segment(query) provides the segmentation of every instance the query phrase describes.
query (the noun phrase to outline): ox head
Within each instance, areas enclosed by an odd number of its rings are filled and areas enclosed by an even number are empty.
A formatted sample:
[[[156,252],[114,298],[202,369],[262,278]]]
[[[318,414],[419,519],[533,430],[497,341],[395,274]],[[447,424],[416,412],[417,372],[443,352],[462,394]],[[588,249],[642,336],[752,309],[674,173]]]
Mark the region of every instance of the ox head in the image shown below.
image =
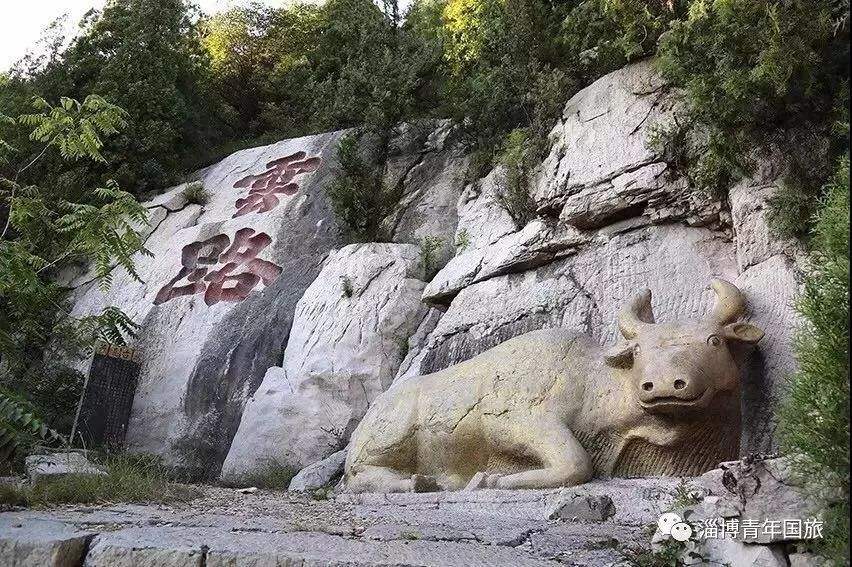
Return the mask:
[[[700,322],[656,323],[651,308],[651,292],[646,290],[637,295],[619,314],[619,327],[625,341],[606,355],[606,363],[610,366],[623,369],[630,375],[631,387],[640,406],[646,411],[653,413],[677,414],[707,407],[718,393],[732,391],[738,387],[739,376],[732,350],[741,343],[757,343],[765,333],[754,325],[737,321],[744,311],[745,301],[741,292],[733,285],[721,279],[715,279],[710,283],[716,295],[716,304],[711,314]]]

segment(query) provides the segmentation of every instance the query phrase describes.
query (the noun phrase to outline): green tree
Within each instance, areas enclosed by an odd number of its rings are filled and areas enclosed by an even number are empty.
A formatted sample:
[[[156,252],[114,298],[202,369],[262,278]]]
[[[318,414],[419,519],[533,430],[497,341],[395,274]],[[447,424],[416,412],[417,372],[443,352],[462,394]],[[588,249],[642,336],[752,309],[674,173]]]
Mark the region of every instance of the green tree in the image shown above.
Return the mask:
[[[31,113],[13,117],[1,115],[6,126],[16,126],[29,132],[29,139],[38,146],[31,152],[24,153],[7,143],[0,144],[2,151],[0,166],[0,386],[23,395],[55,424],[69,427],[73,404],[79,394],[79,383],[62,364],[85,352],[99,339],[121,344],[125,334],[132,333],[134,325],[122,312],[110,307],[95,315],[79,318],[71,317],[66,302],[66,290],[56,281],[60,270],[72,262],[86,262],[92,266],[95,278],[104,287],[110,286],[112,269],[118,266],[135,276],[132,255],[145,249],[137,229],[146,223],[147,211],[128,193],[120,190],[113,181],[84,192],[78,200],[70,201],[46,187],[23,182],[25,174],[53,153],[70,165],[86,160],[101,163],[106,159],[102,152],[105,137],[116,135],[125,124],[126,112],[98,96],[90,95],[82,102],[63,97],[56,106],[36,97]],[[29,415],[30,411],[12,412],[19,417]]]
[[[722,195],[735,179],[752,171],[757,150],[772,145],[780,146],[792,171],[786,192],[778,202],[775,225],[787,233],[806,234],[831,162],[848,149],[848,122],[849,58],[848,3],[819,0],[792,0],[784,3],[771,0],[692,0],[686,18],[674,22],[659,44],[659,68],[672,84],[683,89],[684,108],[675,127],[661,136],[672,153],[672,159],[697,186]],[[846,125],[832,132],[835,123]]]
[[[847,156],[842,159],[832,182],[828,184],[815,225],[812,258],[803,291],[798,302],[798,309],[804,320],[796,341],[795,348],[799,370],[792,378],[789,393],[780,412],[779,425],[785,451],[796,456],[800,473],[810,482],[831,490],[841,489],[840,500],[827,510],[825,538],[819,542],[822,551],[839,565],[849,564],[849,455],[850,433],[849,328],[850,226],[849,160]]]
[[[219,95],[236,113],[236,136],[242,139],[250,139],[265,134],[302,135],[309,125],[309,111],[313,98],[312,55],[317,48],[320,20],[318,6],[299,4],[284,8],[274,9],[257,4],[233,8],[202,21],[203,45],[211,61],[212,80]]]
[[[225,108],[209,87],[209,65],[195,21],[197,15],[192,4],[185,0],[109,0],[103,10],[89,12],[81,23],[82,31],[66,50],[59,53],[28,79],[37,94],[47,99],[58,99],[62,94],[82,99],[89,93],[97,92],[125,110],[127,127],[108,140],[102,151],[107,162],[96,166],[88,165],[77,185],[100,184],[111,178],[135,194],[162,187],[173,181],[184,160],[218,140],[221,132],[227,131]]]

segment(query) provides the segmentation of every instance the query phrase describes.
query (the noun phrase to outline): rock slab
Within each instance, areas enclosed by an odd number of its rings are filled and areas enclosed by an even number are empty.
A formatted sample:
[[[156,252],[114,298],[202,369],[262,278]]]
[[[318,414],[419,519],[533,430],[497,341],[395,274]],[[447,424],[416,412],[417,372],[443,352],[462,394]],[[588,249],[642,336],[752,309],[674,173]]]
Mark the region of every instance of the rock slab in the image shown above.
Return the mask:
[[[329,487],[342,476],[347,452],[345,450],[341,450],[303,469],[296,474],[291,481],[288,490],[298,492],[309,492],[315,490]]]
[[[93,475],[100,476],[108,474],[102,467],[92,464],[83,454],[74,452],[58,453],[40,455],[30,455],[25,458],[25,466],[30,483],[71,475]]]
[[[297,471],[345,447],[349,436],[373,400],[390,385],[407,350],[408,337],[414,333],[428,310],[419,300],[424,287],[424,267],[419,247],[409,244],[372,244],[349,245],[329,255],[319,275],[298,302],[282,365],[269,368],[261,385],[248,402],[222,470],[222,479],[233,484],[271,465]]]

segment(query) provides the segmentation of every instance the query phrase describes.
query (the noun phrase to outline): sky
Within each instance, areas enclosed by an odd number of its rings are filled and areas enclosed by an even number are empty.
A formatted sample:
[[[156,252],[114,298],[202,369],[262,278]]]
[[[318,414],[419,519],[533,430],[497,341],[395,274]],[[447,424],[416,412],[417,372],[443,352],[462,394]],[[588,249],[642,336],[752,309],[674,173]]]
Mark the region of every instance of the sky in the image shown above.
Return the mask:
[[[8,70],[12,64],[26,54],[39,38],[43,29],[58,17],[66,13],[69,14],[68,24],[73,31],[81,18],[90,8],[102,8],[106,0],[0,0],[0,72]],[[195,0],[204,12],[211,13],[222,10],[234,5],[246,4],[249,0]],[[282,4],[282,0],[261,0],[262,2],[273,6]]]

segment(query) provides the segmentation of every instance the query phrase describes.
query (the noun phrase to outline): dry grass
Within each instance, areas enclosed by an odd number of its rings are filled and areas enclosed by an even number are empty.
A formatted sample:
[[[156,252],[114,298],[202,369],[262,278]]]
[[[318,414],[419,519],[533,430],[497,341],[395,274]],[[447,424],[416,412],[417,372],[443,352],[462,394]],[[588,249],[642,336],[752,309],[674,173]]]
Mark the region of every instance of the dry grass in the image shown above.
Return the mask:
[[[23,486],[0,485],[0,504],[12,506],[42,506],[67,503],[132,502],[136,503],[186,501],[200,496],[200,492],[192,487],[171,482],[168,470],[157,457],[138,455],[113,455],[101,459],[99,463],[106,468],[108,475],[71,475]]]

